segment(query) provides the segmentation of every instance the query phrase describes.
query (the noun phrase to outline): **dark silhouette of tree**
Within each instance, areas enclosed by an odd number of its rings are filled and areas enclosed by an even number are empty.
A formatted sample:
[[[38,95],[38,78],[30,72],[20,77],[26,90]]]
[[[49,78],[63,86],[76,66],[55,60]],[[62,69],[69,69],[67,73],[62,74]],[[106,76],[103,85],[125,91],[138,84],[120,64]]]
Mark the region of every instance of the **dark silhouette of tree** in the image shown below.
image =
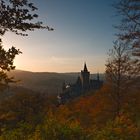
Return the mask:
[[[110,95],[113,100],[116,107],[114,109],[116,110],[114,110],[117,116],[120,116],[120,112],[122,111],[122,105],[124,102],[126,96],[128,96],[129,90],[133,87],[138,75],[140,74],[140,69],[137,68],[139,64],[137,60],[131,58],[129,52],[128,48],[128,44],[121,41],[115,41],[114,44],[113,49],[111,50],[109,54],[109,58],[106,65],[106,79],[108,84],[111,89]]]
[[[120,39],[123,43],[124,41],[126,46],[125,48],[127,49],[124,49],[124,45],[119,45],[116,51],[116,48],[114,48],[116,53],[118,54],[119,51],[123,50],[122,56],[117,55],[119,56],[113,59],[115,60],[114,64],[113,64],[113,60],[111,64],[107,65],[107,73],[111,73],[111,77],[114,77],[114,71],[116,76],[117,74],[117,78],[115,78],[116,82],[116,88],[115,92],[119,92],[116,94],[118,99],[119,100],[122,88],[122,87],[119,86],[126,85],[124,86],[128,89],[132,88],[133,92],[138,89],[140,82],[139,76],[140,74],[140,0],[119,0],[118,2],[114,3],[113,7],[114,5],[115,9],[116,7],[117,13],[121,18],[120,24],[117,26],[116,27],[120,32],[121,33],[117,34],[119,41]],[[125,60],[124,63],[127,66],[122,65],[122,62],[119,60],[120,56],[121,58],[124,57],[124,53],[125,54],[129,60],[127,60],[127,64]],[[114,68],[113,65],[115,65],[117,66],[118,71],[115,72],[113,68]],[[122,67],[124,70],[121,74],[120,72],[123,70],[119,69]],[[128,76],[129,80],[126,80],[124,78],[127,78]],[[121,82],[122,77],[124,80],[122,81],[124,82]],[[126,82],[131,81],[129,84]],[[123,93],[126,93],[126,91],[123,91]],[[132,78],[133,76],[133,80],[130,80]],[[119,66],[122,66],[120,68],[119,67]],[[113,84],[115,83],[113,82],[112,82]],[[121,62],[120,64],[118,63]]]
[[[44,23],[39,21],[35,22],[35,19],[39,18],[38,17],[38,15],[36,13],[37,7],[35,7],[33,3],[29,2],[29,0],[0,0],[0,35],[2,36],[8,31],[10,31],[15,33],[18,35],[27,36],[28,34],[24,32],[29,31],[33,31],[36,29],[48,29],[46,30],[51,31],[54,29],[44,25],[42,24]],[[20,54],[21,52],[17,49],[14,47],[10,48],[7,52],[3,47],[2,45],[2,41],[0,38],[0,83],[1,85],[11,83],[9,82],[13,82],[12,78],[8,78],[6,71],[9,71],[15,69],[15,67],[13,64],[15,56]]]
[[[6,31],[10,31],[14,32],[19,35],[28,35],[23,33],[24,32],[28,30],[33,31],[35,30],[33,29],[43,29],[54,30],[48,26],[43,25],[43,23],[39,21],[37,22],[32,22],[39,17],[38,16],[36,13],[34,13],[37,9],[38,8],[34,6],[34,4],[29,2],[29,0],[0,0],[0,34],[3,35]]]
[[[11,47],[7,52],[3,47],[1,43],[2,43],[0,40],[0,86],[1,88],[5,86],[5,84],[7,85],[8,83],[13,82],[14,82],[13,79],[13,77],[11,77],[9,78],[6,72],[7,71],[9,71],[15,69],[15,66],[13,64],[15,56],[21,53],[19,49],[14,48],[16,47]]]
[[[119,38],[123,40],[130,41],[130,46],[133,50],[133,55],[135,56],[139,56],[140,58],[140,0],[119,0],[118,2],[114,4],[114,6],[116,9],[118,14],[121,18],[121,21],[119,26],[116,27],[121,31],[119,35],[118,33]]]

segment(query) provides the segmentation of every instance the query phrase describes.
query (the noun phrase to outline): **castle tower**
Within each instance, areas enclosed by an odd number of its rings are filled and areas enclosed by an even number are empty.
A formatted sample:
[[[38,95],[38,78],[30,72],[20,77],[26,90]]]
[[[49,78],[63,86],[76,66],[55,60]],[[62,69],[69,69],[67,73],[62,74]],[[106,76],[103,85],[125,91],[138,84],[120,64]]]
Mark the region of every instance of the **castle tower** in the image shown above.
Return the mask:
[[[86,63],[84,65],[84,70],[81,71],[81,79],[83,91],[89,90],[90,84],[90,78],[89,80],[90,76],[90,73],[87,68]]]
[[[97,76],[97,81],[100,81],[100,76],[98,71]]]

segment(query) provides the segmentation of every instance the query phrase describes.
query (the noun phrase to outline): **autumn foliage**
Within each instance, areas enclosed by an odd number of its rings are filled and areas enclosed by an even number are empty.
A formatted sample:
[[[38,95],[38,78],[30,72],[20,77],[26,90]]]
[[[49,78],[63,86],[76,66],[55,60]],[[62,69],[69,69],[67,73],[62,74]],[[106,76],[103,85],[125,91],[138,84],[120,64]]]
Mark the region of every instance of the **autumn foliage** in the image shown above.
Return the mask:
[[[139,123],[140,113],[140,109],[139,100],[140,98],[138,89],[135,92],[135,94],[129,95],[123,105],[121,112],[121,116],[116,116],[114,110],[115,106],[109,95],[110,89],[108,85],[104,85],[101,90],[95,92],[91,92],[86,95],[77,98],[63,105],[57,106],[54,102],[50,102],[49,97],[45,97],[44,95],[32,93],[30,95],[25,93],[20,94],[16,94],[16,95],[4,100],[0,105],[0,119],[1,133],[0,140],[13,140],[17,139],[36,140],[42,139],[45,140],[54,139],[63,140],[61,139],[76,140],[78,139],[83,140],[116,140],[120,139],[125,140],[138,140],[140,137],[139,133],[140,129]]]

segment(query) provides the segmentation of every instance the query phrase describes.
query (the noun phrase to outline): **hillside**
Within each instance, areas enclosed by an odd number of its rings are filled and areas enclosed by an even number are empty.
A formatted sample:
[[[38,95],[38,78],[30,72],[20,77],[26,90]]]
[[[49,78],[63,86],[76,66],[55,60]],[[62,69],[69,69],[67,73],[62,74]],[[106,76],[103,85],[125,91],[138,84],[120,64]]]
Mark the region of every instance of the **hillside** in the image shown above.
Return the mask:
[[[33,72],[18,70],[14,70],[9,73],[9,76],[12,76],[16,78],[14,79],[18,81],[14,86],[20,87],[35,91],[43,93],[52,94],[56,94],[60,92],[61,92],[62,83],[65,81],[67,83],[73,83],[75,82],[77,78],[80,73],[59,73],[41,72]],[[91,78],[96,78],[96,74],[91,74]],[[103,78],[104,75],[102,73],[101,77]]]

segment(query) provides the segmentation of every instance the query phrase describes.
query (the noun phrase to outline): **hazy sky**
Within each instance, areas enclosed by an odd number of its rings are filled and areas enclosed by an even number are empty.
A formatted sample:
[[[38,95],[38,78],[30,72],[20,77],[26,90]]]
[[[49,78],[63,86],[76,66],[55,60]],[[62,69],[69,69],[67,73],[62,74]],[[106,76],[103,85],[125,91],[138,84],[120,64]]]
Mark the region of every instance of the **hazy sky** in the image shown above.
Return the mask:
[[[17,69],[27,70],[32,71],[37,71],[60,72],[79,72],[83,67],[85,61],[88,67],[89,71],[94,72],[104,72],[105,66],[104,67],[107,57],[107,53],[110,48],[112,48],[113,43],[112,43],[115,38],[114,33],[115,35],[116,31],[113,27],[117,22],[115,15],[115,11],[111,5],[116,0],[32,0],[39,9],[38,14],[40,15],[40,19],[44,21],[44,23],[56,29],[52,32],[48,32],[47,30],[42,30],[33,32],[29,32],[29,36],[27,37],[18,36],[13,33],[8,33],[4,36],[3,43],[6,48],[13,46],[20,49],[24,53],[16,57],[15,64]]]

